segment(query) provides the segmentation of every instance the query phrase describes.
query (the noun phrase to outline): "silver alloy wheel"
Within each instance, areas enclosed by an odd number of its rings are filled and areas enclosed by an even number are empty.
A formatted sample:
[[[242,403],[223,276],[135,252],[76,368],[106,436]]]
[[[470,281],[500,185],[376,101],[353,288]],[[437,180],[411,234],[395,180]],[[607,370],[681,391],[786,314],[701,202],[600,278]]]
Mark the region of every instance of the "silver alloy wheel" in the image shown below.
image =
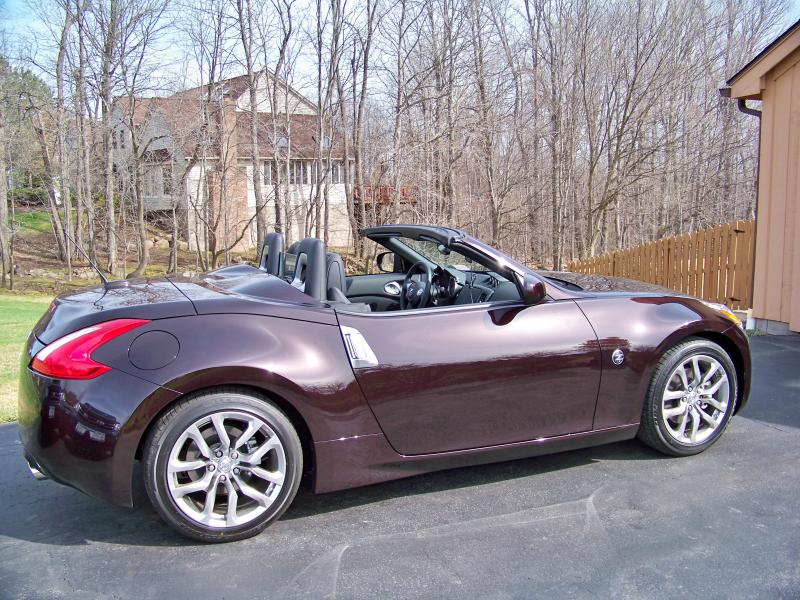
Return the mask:
[[[259,517],[274,503],[283,486],[286,475],[286,454],[282,443],[271,427],[263,419],[242,411],[220,411],[203,417],[190,425],[177,439],[170,451],[167,467],[167,480],[169,492],[174,502],[185,515],[194,521],[210,527],[227,528],[243,525]]]
[[[675,368],[668,379],[662,398],[661,418],[668,432],[678,442],[688,445],[700,445],[709,439],[724,421],[730,399],[730,385],[726,370],[716,358],[705,354],[696,354],[686,358],[682,363]]]

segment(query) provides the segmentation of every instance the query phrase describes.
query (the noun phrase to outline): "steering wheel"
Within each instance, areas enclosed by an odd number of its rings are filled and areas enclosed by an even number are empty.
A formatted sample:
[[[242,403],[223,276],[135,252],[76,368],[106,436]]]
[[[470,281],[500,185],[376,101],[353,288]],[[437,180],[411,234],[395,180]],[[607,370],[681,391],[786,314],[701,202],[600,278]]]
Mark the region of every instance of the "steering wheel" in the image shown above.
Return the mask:
[[[405,276],[402,287],[400,298],[401,310],[426,307],[429,301],[433,276],[433,271],[427,263],[421,261],[413,264]],[[414,274],[421,274],[420,280],[413,280]]]

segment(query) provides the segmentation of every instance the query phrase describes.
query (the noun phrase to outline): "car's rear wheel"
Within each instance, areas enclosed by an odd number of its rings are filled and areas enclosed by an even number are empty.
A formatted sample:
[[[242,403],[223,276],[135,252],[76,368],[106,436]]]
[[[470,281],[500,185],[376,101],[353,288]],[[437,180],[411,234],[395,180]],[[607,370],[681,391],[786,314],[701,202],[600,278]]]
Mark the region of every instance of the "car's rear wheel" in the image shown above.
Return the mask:
[[[300,482],[303,461],[301,443],[289,419],[274,405],[267,400],[237,389],[229,389],[198,394],[180,402],[161,417],[148,437],[144,450],[145,486],[153,506],[166,522],[183,534],[198,540],[215,542],[240,540],[257,534],[282,514],[293,500]]]
[[[723,433],[729,422],[737,401],[737,384],[735,368],[729,356],[722,347],[708,340],[694,338],[679,344],[667,351],[657,365],[644,405],[639,438],[654,449],[673,456],[685,456],[699,453],[711,446]]]

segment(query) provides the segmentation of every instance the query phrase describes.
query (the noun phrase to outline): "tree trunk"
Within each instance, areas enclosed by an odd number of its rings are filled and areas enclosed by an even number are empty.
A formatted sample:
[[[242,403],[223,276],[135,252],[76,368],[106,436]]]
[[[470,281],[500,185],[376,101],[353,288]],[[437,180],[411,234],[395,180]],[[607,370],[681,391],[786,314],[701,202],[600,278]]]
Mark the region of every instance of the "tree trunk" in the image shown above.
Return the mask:
[[[11,234],[9,226],[6,154],[6,135],[3,110],[2,104],[0,105],[0,262],[2,287],[6,287],[6,283],[7,275],[11,274],[13,270],[13,265],[11,259],[11,246],[10,242]]]
[[[109,22],[104,43],[102,59],[101,92],[102,132],[102,140],[104,167],[106,218],[107,271],[114,275],[118,269],[117,258],[117,241],[114,196],[114,161],[112,138],[112,112],[113,108],[112,85],[112,68],[115,58],[119,12],[118,0],[109,0],[110,4]]]

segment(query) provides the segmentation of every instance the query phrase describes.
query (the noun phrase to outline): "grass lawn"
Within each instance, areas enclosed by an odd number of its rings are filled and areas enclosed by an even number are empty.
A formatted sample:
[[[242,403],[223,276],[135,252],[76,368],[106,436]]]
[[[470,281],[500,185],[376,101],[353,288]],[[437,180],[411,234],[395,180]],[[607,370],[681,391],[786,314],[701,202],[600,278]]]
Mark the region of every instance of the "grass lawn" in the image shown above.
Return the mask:
[[[18,375],[22,346],[32,328],[48,307],[51,298],[47,296],[2,295],[0,297],[0,423],[15,421],[17,417],[17,405]]]
[[[50,218],[50,213],[45,210],[38,210],[34,211],[17,211],[15,214],[15,220],[20,227],[27,230],[39,233],[52,233],[53,230]]]

